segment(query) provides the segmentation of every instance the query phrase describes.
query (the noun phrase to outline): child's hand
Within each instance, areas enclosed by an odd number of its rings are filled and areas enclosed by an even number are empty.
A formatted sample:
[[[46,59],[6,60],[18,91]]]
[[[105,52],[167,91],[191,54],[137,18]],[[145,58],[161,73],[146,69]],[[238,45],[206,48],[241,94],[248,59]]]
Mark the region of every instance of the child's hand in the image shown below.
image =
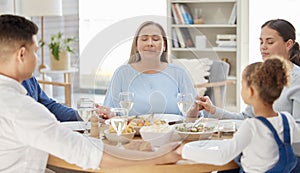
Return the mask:
[[[215,105],[213,105],[209,97],[207,96],[200,96],[198,100],[194,101],[198,104],[199,104],[200,107],[204,107],[202,108],[204,109],[209,113],[214,114],[216,112],[216,108]]]

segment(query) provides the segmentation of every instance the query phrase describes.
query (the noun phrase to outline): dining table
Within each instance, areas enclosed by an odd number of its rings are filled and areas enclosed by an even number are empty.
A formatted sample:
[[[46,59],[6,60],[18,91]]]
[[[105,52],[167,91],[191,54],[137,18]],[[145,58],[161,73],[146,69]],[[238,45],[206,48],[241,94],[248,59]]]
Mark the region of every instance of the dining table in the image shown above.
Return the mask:
[[[165,172],[180,173],[184,172],[193,173],[205,173],[209,172],[234,169],[239,167],[234,161],[230,161],[230,162],[224,165],[201,164],[197,163],[187,160],[180,160],[176,163],[172,164],[150,165],[137,165],[133,166],[113,167],[108,168],[90,169],[83,169],[78,166],[69,163],[53,155],[49,154],[47,166],[64,170],[73,171],[85,172],[102,173],[114,173],[118,172],[127,173],[141,173],[141,169],[143,173],[167,173]],[[221,132],[216,132],[209,138],[212,140],[218,140],[229,139],[233,137],[233,133],[225,133],[223,136]],[[100,133],[100,138],[104,138],[104,130],[108,129],[108,125],[102,124],[99,129]],[[187,140],[182,140],[180,146],[192,141]],[[135,136],[134,139],[137,140],[141,140],[141,136]],[[132,162],[136,162],[133,159]]]

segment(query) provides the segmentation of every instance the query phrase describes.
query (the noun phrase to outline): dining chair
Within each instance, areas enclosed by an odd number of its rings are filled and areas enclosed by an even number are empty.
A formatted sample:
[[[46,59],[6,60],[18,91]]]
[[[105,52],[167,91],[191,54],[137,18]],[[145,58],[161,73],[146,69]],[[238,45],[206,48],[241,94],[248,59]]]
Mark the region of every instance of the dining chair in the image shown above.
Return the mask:
[[[44,91],[45,89],[44,85],[50,85],[55,86],[64,87],[65,103],[64,103],[65,105],[70,107],[72,106],[71,99],[71,85],[70,83],[56,82],[43,80],[39,80],[38,79],[39,85],[40,83]]]
[[[173,63],[178,65],[186,69],[190,76],[193,82],[198,95],[205,95],[209,96],[211,100],[215,105],[219,107],[223,107],[224,105],[226,93],[226,86],[235,84],[236,81],[228,80],[229,64],[223,61],[219,60],[212,60],[208,58],[202,58],[200,59],[173,59]]]

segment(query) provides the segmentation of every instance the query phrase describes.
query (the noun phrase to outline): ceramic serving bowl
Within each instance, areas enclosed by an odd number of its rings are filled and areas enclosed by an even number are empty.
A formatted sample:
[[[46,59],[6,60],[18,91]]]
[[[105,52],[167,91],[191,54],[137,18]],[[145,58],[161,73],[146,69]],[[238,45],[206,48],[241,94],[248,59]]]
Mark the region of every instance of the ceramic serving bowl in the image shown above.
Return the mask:
[[[118,139],[118,137],[117,133],[111,133],[109,130],[109,129],[105,130],[104,129],[104,134],[108,141],[115,143],[117,143]],[[135,133],[137,132],[135,131],[134,131],[130,133],[125,133],[121,134],[120,139],[120,141],[122,144],[130,142],[133,138]]]
[[[167,143],[171,142],[172,134],[173,136],[173,128],[167,124],[163,125],[160,125],[144,126],[140,129],[140,134],[143,140],[146,141],[150,142],[153,147],[159,147]]]

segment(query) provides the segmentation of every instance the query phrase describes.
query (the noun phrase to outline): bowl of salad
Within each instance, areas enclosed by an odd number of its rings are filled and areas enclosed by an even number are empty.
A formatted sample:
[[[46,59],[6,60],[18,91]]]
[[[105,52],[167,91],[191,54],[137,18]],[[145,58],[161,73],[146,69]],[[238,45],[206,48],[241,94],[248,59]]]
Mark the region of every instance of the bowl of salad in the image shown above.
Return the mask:
[[[218,120],[216,119],[207,119],[200,122],[195,125],[194,123],[182,123],[173,125],[174,129],[174,132],[179,134],[180,137],[184,140],[194,141],[197,140],[208,139],[216,132],[218,132]]]

